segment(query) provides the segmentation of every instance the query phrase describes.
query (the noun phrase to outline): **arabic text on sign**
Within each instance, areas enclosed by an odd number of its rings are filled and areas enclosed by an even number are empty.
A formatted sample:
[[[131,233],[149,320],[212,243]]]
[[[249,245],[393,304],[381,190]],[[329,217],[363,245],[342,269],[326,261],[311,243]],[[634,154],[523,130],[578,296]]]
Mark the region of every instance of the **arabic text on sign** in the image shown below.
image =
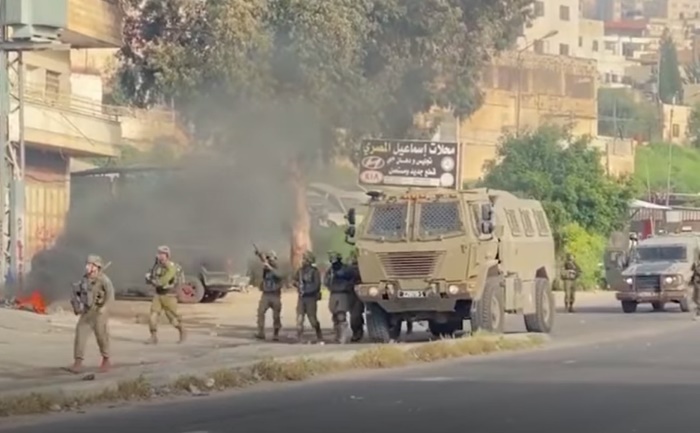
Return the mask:
[[[427,177],[436,176],[437,172],[434,168],[426,169],[393,168],[388,171],[387,176],[406,176],[423,177]]]

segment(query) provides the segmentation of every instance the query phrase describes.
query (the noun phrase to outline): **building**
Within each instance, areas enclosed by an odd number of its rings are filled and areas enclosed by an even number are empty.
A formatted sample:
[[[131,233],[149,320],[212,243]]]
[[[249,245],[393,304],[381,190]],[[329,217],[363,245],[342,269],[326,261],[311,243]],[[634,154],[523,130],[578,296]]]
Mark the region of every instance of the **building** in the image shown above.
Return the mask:
[[[575,56],[578,45],[579,18],[579,0],[560,0],[555,4],[539,0],[534,2],[533,7],[534,16],[532,21],[523,31],[523,36],[518,44],[518,49],[535,52],[541,54],[548,54],[568,56]]]
[[[463,144],[462,161],[464,181],[476,180],[484,174],[484,164],[495,158],[497,145],[503,133],[537,127],[547,124],[556,124],[570,126],[574,135],[597,135],[597,75],[596,62],[592,60],[524,52],[518,53],[511,52],[502,54],[487,68],[483,78],[484,104],[469,118],[464,120],[458,129],[460,140]],[[457,129],[447,122],[443,136]]]
[[[663,137],[665,141],[674,143],[675,144],[684,145],[688,143],[688,125],[692,111],[692,107],[681,105],[662,104],[661,107],[663,119]]]

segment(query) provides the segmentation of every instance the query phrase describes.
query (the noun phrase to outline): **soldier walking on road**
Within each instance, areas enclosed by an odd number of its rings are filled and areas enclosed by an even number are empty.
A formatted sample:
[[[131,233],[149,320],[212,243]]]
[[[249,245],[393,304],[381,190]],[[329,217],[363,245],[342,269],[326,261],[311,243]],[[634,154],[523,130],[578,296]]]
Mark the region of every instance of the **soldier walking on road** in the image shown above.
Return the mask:
[[[573,305],[575,301],[576,281],[579,277],[581,272],[580,268],[574,259],[572,253],[567,253],[565,262],[561,274],[561,278],[563,282],[565,294],[565,307],[568,312],[573,313]]]
[[[363,302],[358,297],[354,289],[356,285],[361,283],[361,279],[356,252],[353,251],[350,256],[347,268],[351,286],[349,294],[350,298],[350,325],[352,332],[351,342],[358,342],[362,340],[364,333],[364,316],[363,316],[365,307]]]
[[[147,283],[153,286],[156,292],[152,300],[150,309],[149,328],[151,336],[149,342],[154,345],[158,343],[157,330],[159,317],[164,313],[171,325],[175,327],[179,333],[179,342],[182,343],[185,339],[185,333],[181,317],[178,312],[178,301],[174,291],[180,272],[179,267],[170,259],[171,252],[168,246],[160,246],[158,249],[155,263],[151,270],[147,275]]]
[[[321,298],[321,278],[320,273],[316,266],[314,255],[310,252],[305,252],[302,266],[296,273],[293,284],[298,290],[299,297],[297,302],[296,313],[297,338],[301,341],[303,335],[304,321],[307,316],[311,326],[315,330],[317,342],[321,343],[323,339],[321,327],[317,315],[318,302]]]
[[[696,257],[692,267],[692,274],[691,279],[693,286],[693,301],[695,304],[695,314],[692,319],[696,321],[700,318],[700,256]]]
[[[325,275],[325,285],[330,290],[329,303],[329,310],[332,316],[335,338],[336,343],[345,344],[348,340],[348,329],[347,316],[350,309],[351,299],[351,292],[354,282],[354,277],[350,268],[343,264],[341,254],[334,252],[329,252],[329,258],[331,265]]]
[[[86,343],[90,334],[94,334],[102,357],[100,372],[107,372],[110,368],[110,355],[109,350],[110,346],[108,324],[108,309],[114,298],[114,288],[112,282],[103,272],[104,266],[101,258],[95,255],[91,255],[87,257],[85,273],[78,286],[77,291],[74,295],[72,302],[75,312],[79,317],[75,331],[74,350],[74,364],[68,369],[74,373],[78,373],[82,370]]]
[[[260,283],[261,297],[258,305],[257,316],[257,332],[254,336],[258,339],[265,340],[265,316],[268,309],[272,309],[273,321],[273,341],[279,341],[279,333],[281,329],[281,313],[282,309],[281,294],[283,279],[282,273],[278,270],[276,254],[271,251],[265,255],[257,254],[263,263],[263,270],[261,284]]]

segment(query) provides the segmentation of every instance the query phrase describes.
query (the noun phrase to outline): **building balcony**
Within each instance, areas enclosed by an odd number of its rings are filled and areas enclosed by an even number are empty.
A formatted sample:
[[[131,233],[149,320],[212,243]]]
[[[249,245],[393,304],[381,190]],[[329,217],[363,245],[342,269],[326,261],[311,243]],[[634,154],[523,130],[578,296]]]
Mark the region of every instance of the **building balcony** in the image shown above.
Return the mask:
[[[173,112],[168,110],[156,109],[142,110],[123,107],[110,107],[111,112],[117,113],[121,124],[122,139],[125,145],[129,145],[141,151],[147,151],[157,144],[164,144],[176,151],[186,148],[190,142],[190,137]]]
[[[122,43],[122,29],[123,15],[116,0],[67,0],[67,24],[61,35],[62,42],[69,43],[74,48],[111,48],[120,47]]]
[[[113,157],[119,155],[119,147],[122,143],[119,118],[103,106],[94,102],[65,95],[48,95],[38,89],[30,88],[25,93],[25,123],[24,128],[25,140],[29,145],[62,152],[68,156],[85,157]],[[15,113],[11,121],[11,134],[13,139],[18,136],[19,119]]]

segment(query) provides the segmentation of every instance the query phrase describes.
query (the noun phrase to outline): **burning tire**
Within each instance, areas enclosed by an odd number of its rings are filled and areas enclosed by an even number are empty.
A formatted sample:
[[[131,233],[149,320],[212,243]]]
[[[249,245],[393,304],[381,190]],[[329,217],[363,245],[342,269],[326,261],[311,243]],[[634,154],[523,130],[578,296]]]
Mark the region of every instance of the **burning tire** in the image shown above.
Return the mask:
[[[193,304],[201,302],[205,295],[205,289],[201,281],[197,278],[191,277],[187,277],[184,282],[177,287],[176,291],[176,295],[179,303],[188,304]]]

